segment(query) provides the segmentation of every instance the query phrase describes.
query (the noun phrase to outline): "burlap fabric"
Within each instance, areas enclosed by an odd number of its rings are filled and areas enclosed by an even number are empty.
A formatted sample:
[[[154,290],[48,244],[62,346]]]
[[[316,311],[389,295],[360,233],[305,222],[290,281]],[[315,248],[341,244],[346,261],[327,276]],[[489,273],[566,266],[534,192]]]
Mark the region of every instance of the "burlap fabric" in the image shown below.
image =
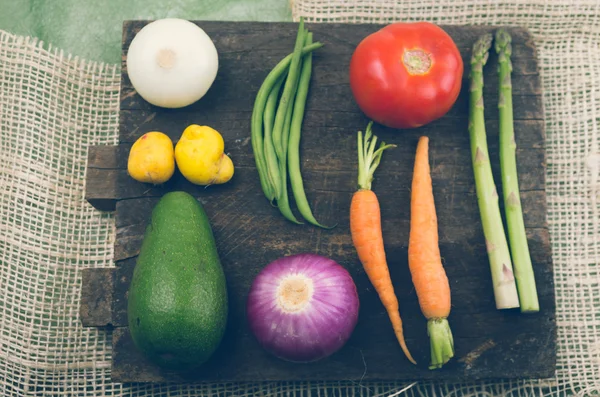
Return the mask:
[[[114,221],[111,215],[96,211],[83,200],[87,145],[117,143],[119,66],[89,63],[48,48],[33,40],[0,32],[0,396],[107,395],[306,396],[391,396],[403,393],[414,396],[578,395],[587,396],[600,394],[600,208],[599,203],[600,145],[600,4],[596,1],[545,1],[385,0],[355,1],[297,0],[292,5],[295,20],[302,14],[309,21],[382,22],[425,19],[443,24],[508,24],[529,27],[539,48],[547,128],[549,218],[555,267],[559,332],[558,370],[555,379],[461,384],[342,383],[286,383],[163,385],[113,384],[110,380],[111,334],[105,331],[82,328],[78,318],[81,272],[86,267],[112,267]]]

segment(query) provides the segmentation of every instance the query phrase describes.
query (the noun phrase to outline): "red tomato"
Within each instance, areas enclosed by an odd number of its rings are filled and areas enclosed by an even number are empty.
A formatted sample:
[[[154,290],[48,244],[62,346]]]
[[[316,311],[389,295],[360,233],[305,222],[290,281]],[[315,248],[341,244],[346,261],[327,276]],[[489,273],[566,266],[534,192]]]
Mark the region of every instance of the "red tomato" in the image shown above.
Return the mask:
[[[350,65],[350,84],[355,100],[362,111],[370,118],[379,123],[392,128],[413,128],[421,126],[439,118],[446,114],[456,101],[460,91],[463,72],[463,62],[455,43],[445,31],[436,25],[425,22],[416,23],[397,23],[391,24],[368,36],[358,45],[353,54]]]

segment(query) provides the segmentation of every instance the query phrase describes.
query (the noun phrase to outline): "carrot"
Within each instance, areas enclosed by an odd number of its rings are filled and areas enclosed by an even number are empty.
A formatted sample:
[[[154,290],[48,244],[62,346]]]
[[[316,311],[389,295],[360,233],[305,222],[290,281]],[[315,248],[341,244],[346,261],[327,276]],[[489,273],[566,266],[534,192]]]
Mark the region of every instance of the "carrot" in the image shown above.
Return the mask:
[[[385,253],[382,233],[380,207],[376,194],[371,189],[374,171],[379,164],[383,151],[396,145],[386,145],[383,141],[376,151],[377,136],[372,136],[372,121],[367,126],[363,142],[362,132],[358,131],[358,152],[359,156],[358,189],[353,195],[350,210],[350,226],[353,243],[364,269],[388,314],[394,331],[400,345],[405,355],[412,363],[416,364],[407,347],[404,338],[402,321],[399,312],[399,304],[391,281]]]
[[[428,333],[430,338],[431,356],[430,369],[441,368],[454,354],[453,337],[447,319],[450,313],[451,301],[450,289],[448,279],[442,264],[438,241],[438,231],[437,218],[433,195],[428,154],[428,137],[421,137],[418,142],[415,160],[411,194],[411,212],[409,245],[408,254],[410,271],[422,312],[428,320]]]

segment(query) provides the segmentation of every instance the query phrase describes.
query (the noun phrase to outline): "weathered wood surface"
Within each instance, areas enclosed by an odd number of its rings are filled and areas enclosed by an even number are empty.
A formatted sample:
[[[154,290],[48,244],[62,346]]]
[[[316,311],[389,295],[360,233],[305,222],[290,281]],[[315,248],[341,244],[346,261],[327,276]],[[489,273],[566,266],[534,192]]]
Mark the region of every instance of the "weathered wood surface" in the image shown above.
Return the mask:
[[[114,279],[114,268],[89,268],[83,270],[82,275],[82,292],[80,308],[80,317],[84,326],[93,327],[107,327],[112,326]]]
[[[116,210],[117,237],[115,247],[114,291],[110,322],[114,326],[112,379],[119,382],[140,381],[222,380],[227,381],[292,380],[446,379],[459,381],[482,378],[534,378],[554,376],[556,356],[556,327],[552,263],[546,215],[544,118],[535,48],[527,31],[512,28],[513,44],[515,127],[523,207],[542,311],[532,315],[495,310],[489,268],[474,189],[467,128],[468,86],[465,78],[461,95],[453,109],[442,119],[416,130],[396,131],[376,125],[373,131],[385,141],[398,144],[398,148],[386,152],[373,186],[380,200],[388,261],[400,304],[408,345],[420,365],[415,367],[405,359],[397,343],[384,310],[361,267],[351,243],[348,215],[350,200],[356,185],[356,132],[369,122],[354,104],[349,88],[347,70],[351,52],[361,39],[381,26],[373,25],[316,24],[309,26],[316,39],[326,46],[316,52],[301,145],[302,167],[308,198],[318,220],[339,226],[330,231],[288,223],[266,200],[261,192],[250,143],[250,116],[255,95],[269,69],[292,50],[297,25],[286,23],[253,23],[205,22],[199,23],[213,39],[221,57],[217,80],[205,98],[187,108],[175,110],[158,109],[141,100],[129,83],[123,57],[119,147],[90,147],[86,199],[101,209]],[[127,330],[127,291],[144,229],[151,211],[161,195],[170,190],[187,190],[201,201],[209,215],[230,289],[230,315],[228,332],[219,352],[200,370],[189,376],[165,372],[147,362],[135,349]],[[331,358],[308,365],[286,363],[269,355],[260,348],[246,327],[244,305],[251,281],[266,264],[280,256],[307,251],[316,252],[334,258],[352,273],[362,301],[359,322],[350,342]],[[456,357],[440,371],[427,371],[429,349],[425,320],[420,311],[407,267],[410,189],[415,148],[419,135],[429,135],[432,177],[439,221],[440,246],[452,291],[452,311],[449,320],[455,337]],[[132,142],[144,133],[154,129],[167,133],[175,142],[190,123],[208,124],[220,131],[236,168],[234,178],[228,184],[206,188],[189,184],[178,172],[164,186],[152,186],[134,181],[126,173],[127,154]],[[499,183],[496,56],[492,54],[484,73],[488,140],[495,179]],[[444,27],[457,43],[466,62],[470,55],[470,46],[488,27]],[[137,21],[124,24],[124,55],[134,34],[146,23]]]

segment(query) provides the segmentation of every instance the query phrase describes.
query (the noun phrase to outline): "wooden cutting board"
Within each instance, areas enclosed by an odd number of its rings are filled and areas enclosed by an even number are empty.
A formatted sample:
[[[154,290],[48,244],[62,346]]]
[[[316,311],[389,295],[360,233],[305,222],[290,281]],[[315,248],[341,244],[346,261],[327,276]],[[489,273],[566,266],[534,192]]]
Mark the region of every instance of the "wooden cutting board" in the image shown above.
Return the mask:
[[[325,46],[314,53],[314,69],[303,128],[301,160],[306,191],[316,217],[325,224],[338,224],[332,231],[290,224],[268,203],[261,191],[250,143],[250,117],[256,93],[270,69],[292,50],[298,25],[290,23],[198,22],[213,39],[220,55],[220,69],[214,85],[202,100],[184,109],[170,110],[150,106],[136,94],[127,77],[126,52],[133,37],[147,22],[131,21],[124,23],[119,145],[112,147],[90,147],[85,198],[97,209],[116,212],[115,269],[91,269],[84,271],[81,316],[85,326],[107,327],[113,331],[112,380],[118,382],[307,380],[441,380],[462,381],[483,378],[542,378],[554,376],[556,361],[556,329],[553,272],[546,214],[544,117],[536,51],[531,37],[524,29],[512,28],[514,109],[519,173],[524,214],[541,304],[540,313],[525,315],[514,310],[501,312],[495,308],[488,262],[476,199],[467,130],[469,57],[474,40],[492,27],[444,27],[458,45],[465,61],[465,78],[461,95],[452,110],[443,118],[419,129],[401,131],[375,126],[374,131],[382,140],[399,145],[386,153],[372,185],[380,200],[387,255],[405,326],[407,344],[420,365],[409,364],[398,345],[385,312],[358,261],[349,234],[349,207],[357,176],[356,132],[364,129],[368,121],[354,103],[348,83],[348,67],[351,54],[362,38],[379,29],[381,25],[319,24],[307,26]],[[126,326],[127,290],[150,212],[163,193],[174,190],[188,191],[202,202],[211,220],[230,293],[230,315],[227,336],[211,361],[190,376],[166,372],[148,362],[134,347]],[[244,306],[251,281],[265,265],[281,256],[302,252],[314,252],[334,258],[351,272],[359,292],[361,307],[358,324],[348,345],[329,358],[310,364],[292,364],[272,357],[260,348],[246,325]],[[420,135],[429,135],[432,177],[439,222],[440,246],[452,292],[452,310],[449,321],[454,334],[456,357],[440,370],[428,371],[429,349],[426,322],[420,311],[407,264],[410,188],[416,143]],[[235,176],[228,184],[206,188],[192,185],[178,173],[163,186],[156,187],[134,181],[125,172],[130,145],[144,133],[155,129],[168,134],[176,143],[185,127],[193,123],[211,125],[223,134],[227,151],[235,164]],[[485,74],[486,126],[495,179],[499,183],[496,56],[492,53]]]

